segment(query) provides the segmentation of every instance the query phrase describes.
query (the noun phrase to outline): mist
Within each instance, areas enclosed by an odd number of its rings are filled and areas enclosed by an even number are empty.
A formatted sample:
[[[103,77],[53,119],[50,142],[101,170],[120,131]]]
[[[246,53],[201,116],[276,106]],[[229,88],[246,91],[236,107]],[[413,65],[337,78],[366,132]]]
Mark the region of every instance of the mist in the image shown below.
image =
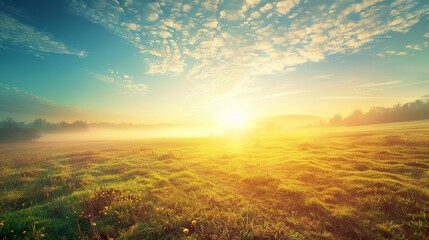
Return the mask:
[[[86,141],[109,140],[132,140],[156,138],[182,138],[205,137],[221,134],[221,131],[215,127],[205,126],[187,126],[185,127],[178,127],[154,128],[132,129],[97,128],[89,128],[88,131],[82,132],[70,132],[48,133],[43,134],[41,138],[36,141],[40,142],[74,141]]]

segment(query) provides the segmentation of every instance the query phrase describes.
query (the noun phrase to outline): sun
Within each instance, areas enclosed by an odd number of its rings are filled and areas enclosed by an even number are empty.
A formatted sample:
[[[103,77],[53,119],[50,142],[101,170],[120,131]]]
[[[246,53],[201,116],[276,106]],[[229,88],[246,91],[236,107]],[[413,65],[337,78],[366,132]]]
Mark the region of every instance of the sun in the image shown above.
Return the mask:
[[[229,129],[241,129],[246,128],[248,124],[248,120],[247,115],[242,111],[238,109],[231,109],[223,114],[221,121],[224,126],[225,127]]]

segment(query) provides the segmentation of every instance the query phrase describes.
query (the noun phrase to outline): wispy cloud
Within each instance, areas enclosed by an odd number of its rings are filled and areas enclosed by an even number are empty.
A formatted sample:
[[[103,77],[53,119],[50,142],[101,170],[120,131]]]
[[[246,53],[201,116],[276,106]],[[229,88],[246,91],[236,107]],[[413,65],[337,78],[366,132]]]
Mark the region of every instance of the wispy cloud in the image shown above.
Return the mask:
[[[239,99],[231,100],[231,99],[224,101],[223,100],[217,101],[211,103],[209,104],[213,106],[227,104],[236,104],[250,102],[254,102],[266,100],[281,97],[306,93],[312,92],[315,90],[298,90],[296,91],[287,91],[269,94],[255,97]]]
[[[375,83],[371,83],[360,85],[357,87],[364,88],[369,88],[376,87],[389,86],[398,84],[401,81],[389,81],[387,82]]]
[[[233,102],[236,103],[251,102],[264,100],[281,97],[290,95],[294,95],[311,92],[315,91],[313,90],[299,90],[297,91],[292,91],[276,93],[262,96],[251,98],[243,99],[235,101]]]
[[[402,56],[406,56],[407,54],[407,52],[403,51],[387,50],[385,52],[377,54],[377,56],[383,58],[387,55]]]
[[[420,45],[418,44],[414,44],[416,45],[406,45],[406,48],[411,49],[417,51],[422,51],[422,49]]]
[[[284,84],[283,84],[274,88],[275,89],[279,90],[280,89],[284,89],[289,88],[293,86],[294,86],[294,84],[288,83]]]
[[[63,43],[55,39],[47,33],[40,31],[29,25],[23,23],[17,20],[7,13],[0,11],[0,48],[19,48],[32,53],[36,55],[40,55],[52,53],[60,54],[75,55],[79,57],[85,57],[89,54],[86,51],[73,49],[68,47]]]
[[[412,86],[421,85],[425,85],[425,84],[429,85],[429,80],[422,80],[422,81],[406,82],[408,83],[399,84],[391,86],[388,87],[390,88],[400,88]]]
[[[334,76],[334,74],[324,74],[326,75],[320,75],[312,77],[315,79],[323,79],[330,78]]]
[[[163,74],[178,75],[184,73],[189,80],[205,91],[202,95],[209,101],[234,92],[246,82],[264,75],[283,72],[305,63],[324,61],[327,56],[335,54],[353,54],[371,46],[376,40],[384,37],[393,32],[406,34],[423,16],[429,13],[428,3],[424,1],[396,0],[389,1],[375,0],[354,0],[350,2],[332,1],[279,0],[272,3],[262,0],[225,1],[213,0],[186,1],[182,0],[172,1],[167,0],[151,1],[125,1],[69,0],[69,7],[71,11],[105,27],[133,44],[144,56],[148,74]],[[386,51],[378,56],[395,55],[406,55],[406,52]]]
[[[112,69],[108,69],[108,73],[104,74],[98,73],[92,73],[92,74],[96,79],[109,83],[118,85],[131,91],[136,94],[143,95],[147,94],[148,87],[146,84],[142,83],[138,83],[134,78],[134,77],[128,74],[121,73],[117,71]]]
[[[32,120],[35,118],[41,117],[56,121],[63,120],[72,120],[85,119],[86,115],[83,110],[75,107],[70,107],[59,104],[47,99],[33,94],[21,89],[0,83],[0,116],[16,118],[20,120]]]
[[[406,100],[414,100],[417,98],[415,97],[404,97],[386,96],[329,96],[327,97],[323,97],[320,99],[331,100],[362,100],[381,99],[389,99]]]

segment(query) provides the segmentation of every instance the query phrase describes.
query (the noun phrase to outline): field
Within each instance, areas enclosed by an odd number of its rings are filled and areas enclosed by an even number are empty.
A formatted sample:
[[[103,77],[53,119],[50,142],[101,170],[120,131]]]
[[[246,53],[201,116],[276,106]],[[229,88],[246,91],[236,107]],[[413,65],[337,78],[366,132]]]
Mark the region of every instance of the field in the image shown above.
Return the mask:
[[[178,139],[159,139],[131,141],[43,142],[0,145],[0,239],[429,239],[429,121],[414,122],[359,127],[293,130],[274,134]]]

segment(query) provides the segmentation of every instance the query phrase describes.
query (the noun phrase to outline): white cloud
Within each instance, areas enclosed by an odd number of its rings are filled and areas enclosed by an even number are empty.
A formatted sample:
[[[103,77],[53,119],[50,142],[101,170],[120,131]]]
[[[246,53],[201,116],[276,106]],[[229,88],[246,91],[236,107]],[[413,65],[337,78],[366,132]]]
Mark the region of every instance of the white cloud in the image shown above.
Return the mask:
[[[132,4],[134,0],[125,0],[124,5],[126,7],[127,7]]]
[[[342,17],[344,17],[348,15],[353,12],[359,13],[378,3],[384,1],[382,0],[362,0],[361,2],[352,4],[342,12]],[[394,10],[396,10],[395,8]]]
[[[130,23],[126,26],[132,30],[136,31],[140,30],[140,26],[134,23]]]
[[[38,96],[21,89],[0,83],[0,116],[16,118],[20,120],[32,121],[36,118],[42,117],[52,121],[74,121],[78,119],[83,120],[87,118],[86,114],[82,109],[75,107],[65,106],[48,99]]]
[[[304,63],[324,61],[329,55],[355,54],[364,49],[371,48],[391,33],[406,34],[429,10],[424,3],[418,1],[402,0],[383,1],[379,0],[350,0],[348,5],[337,1],[319,3],[306,0],[280,0],[272,2],[260,1],[222,1],[216,0],[186,1],[163,1],[148,3],[144,1],[132,1],[126,5],[115,1],[101,3],[97,0],[69,0],[72,11],[102,25],[133,44],[143,55],[145,65],[141,67],[150,75],[165,74],[175,76],[183,73],[195,86],[201,102],[217,101],[222,98],[240,93],[248,82],[258,78],[262,75],[291,71]],[[378,57],[407,55],[406,51],[386,50],[377,54]],[[127,23],[135,23],[140,29],[124,27]],[[150,22],[145,18],[156,14],[156,19]]]
[[[154,1],[150,3],[147,6],[152,10],[159,15],[159,14],[163,13],[163,10],[160,8],[166,4],[162,1],[158,2]],[[116,4],[118,5],[118,3],[116,0]]]
[[[253,6],[259,4],[260,0],[245,0],[247,4]]]
[[[210,11],[216,11],[218,6],[219,0],[202,0],[200,4],[206,9]]]
[[[262,7],[260,9],[261,12],[265,12],[270,10],[273,9],[273,5],[271,3],[267,3]]]
[[[320,75],[312,77],[315,79],[323,79],[330,78],[334,76],[333,74],[323,74],[325,75]]]
[[[389,82],[373,83],[369,83],[361,85],[360,85],[357,87],[364,88],[369,88],[376,87],[389,86],[398,84],[401,81],[387,81]]]
[[[102,82],[115,83],[117,81],[114,77],[110,76],[97,73],[94,73],[93,76],[99,80],[104,81]]]
[[[140,95],[144,95],[147,93],[148,87],[146,84],[137,82],[135,81],[134,77],[128,74],[122,74],[117,71],[112,69],[108,69],[108,73],[104,74],[98,73],[92,73],[92,76],[97,79],[101,81],[106,82],[111,84],[115,84],[122,87],[127,89],[136,94]]]
[[[189,4],[184,4],[183,7],[183,11],[185,12],[189,12],[192,8],[193,7]]]
[[[250,14],[250,18],[251,17],[254,19],[259,18],[261,14],[258,12],[254,12]]]
[[[295,7],[298,3],[299,5],[300,0],[279,0],[276,5],[277,12],[284,15],[289,13],[293,7]]]
[[[427,33],[425,33],[424,36],[425,38],[429,38],[429,32]]]
[[[36,55],[52,53],[60,54],[73,55],[80,57],[85,57],[89,54],[86,51],[73,49],[68,47],[63,43],[53,38],[50,34],[39,31],[33,27],[29,25],[23,23],[15,19],[9,15],[5,13],[0,11],[0,48],[16,47],[32,53]]]
[[[166,31],[162,31],[158,32],[153,32],[156,34],[157,34],[161,37],[165,39],[166,38],[171,38],[172,36],[172,34],[170,32]]]
[[[405,21],[405,19],[401,17],[397,17],[397,18],[393,20],[390,22],[389,22],[388,26],[391,27],[393,27],[398,26],[404,23]]]
[[[220,18],[225,19],[227,19],[233,21],[241,19],[245,17],[245,16],[242,10],[241,9],[239,10],[234,11],[228,10],[224,10],[220,11]]]
[[[159,15],[155,12],[152,13],[147,16],[147,20],[151,22],[156,21],[159,17]]]
[[[206,23],[203,24],[204,27],[213,28],[217,27],[218,26],[218,22],[217,20],[214,20],[210,21]]]
[[[162,20],[162,22],[164,25],[177,31],[181,31],[183,28],[182,24],[178,22],[171,19],[164,19],[166,20]]]
[[[416,44],[414,45],[406,45],[406,48],[411,49],[417,51],[422,51],[422,49],[420,45]]]
[[[407,55],[407,52],[403,51],[387,50],[383,53],[378,54],[379,57],[383,57],[387,55],[403,56]]]

